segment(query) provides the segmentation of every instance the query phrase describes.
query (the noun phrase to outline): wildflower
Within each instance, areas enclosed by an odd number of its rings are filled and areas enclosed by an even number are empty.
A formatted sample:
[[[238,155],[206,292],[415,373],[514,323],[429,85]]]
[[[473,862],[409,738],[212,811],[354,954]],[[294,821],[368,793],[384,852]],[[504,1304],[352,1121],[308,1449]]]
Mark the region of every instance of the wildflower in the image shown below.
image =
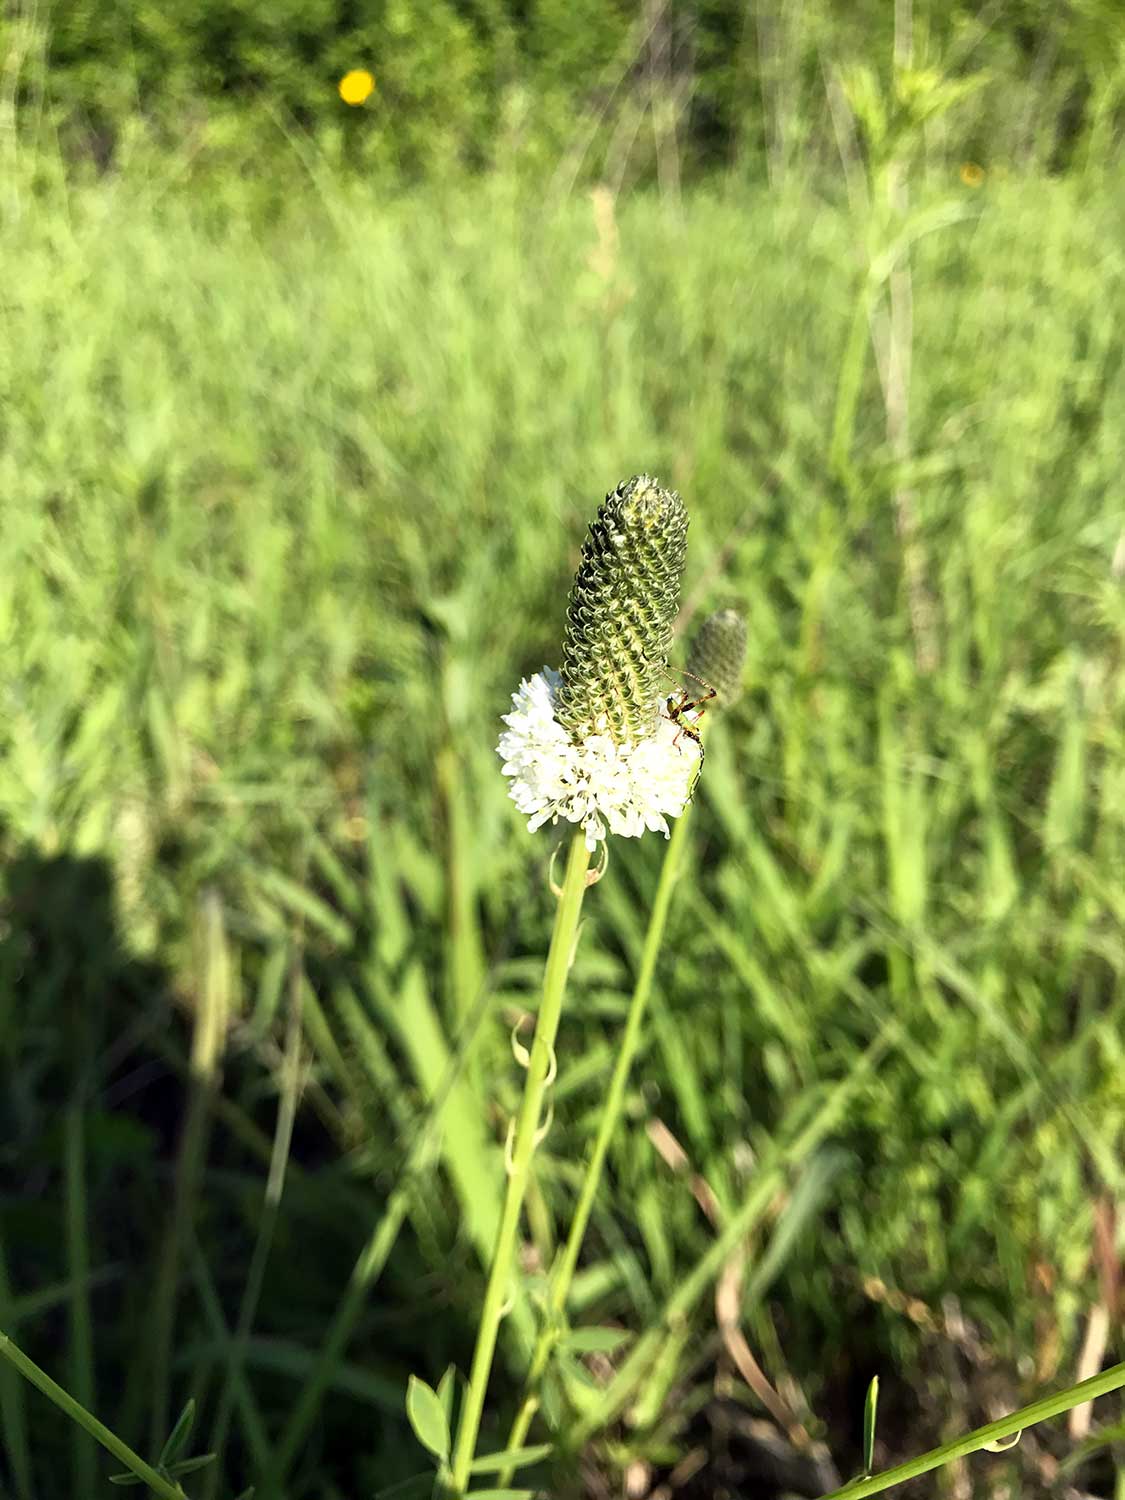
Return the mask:
[[[698,744],[681,734],[671,720],[658,717],[651,735],[632,744],[617,743],[608,733],[593,733],[575,742],[556,717],[561,676],[547,667],[522,682],[518,693],[513,695],[513,712],[503,717],[509,728],[498,744],[504,774],[513,777],[510,795],[520,812],[529,817],[529,831],[560,818],[582,825],[590,850],[609,833],[635,838],[647,830],[669,834],[666,818],[680,815],[690,793],[699,756]]]
[[[690,795],[701,755],[698,743],[667,717],[667,662],[686,550],[687,515],[679,497],[643,474],[618,487],[607,498],[589,532],[569,602],[561,673],[547,668],[522,682],[497,748],[512,783],[509,794],[533,830],[559,818],[581,825],[590,851],[610,832],[632,838],[648,830],[669,834],[666,818],[680,815]]]
[[[364,69],[353,69],[346,73],[339,82],[338,89],[341,98],[347,105],[356,106],[363,104],[375,90],[375,82],[371,73]]]
[[[983,183],[985,175],[984,169],[978,164],[969,160],[961,164],[960,173],[961,182],[968,187],[978,187]]]

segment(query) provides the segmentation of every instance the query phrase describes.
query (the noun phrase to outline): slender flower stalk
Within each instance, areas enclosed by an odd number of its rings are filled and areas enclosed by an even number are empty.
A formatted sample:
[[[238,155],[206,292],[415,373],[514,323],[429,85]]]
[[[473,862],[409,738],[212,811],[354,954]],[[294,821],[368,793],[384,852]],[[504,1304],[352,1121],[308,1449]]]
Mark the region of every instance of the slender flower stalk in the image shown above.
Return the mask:
[[[1083,1405],[1101,1396],[1125,1386],[1125,1363],[1120,1363],[1082,1382],[1053,1395],[1039,1399],[1008,1415],[881,1473],[862,1477],[827,1496],[825,1500],[861,1500],[983,1450],[1002,1451],[1004,1446],[1011,1446],[1024,1430]]]
[[[592,1151],[585,1172],[566,1242],[551,1276],[545,1318],[535,1346],[527,1382],[527,1393],[514,1422],[506,1446],[510,1450],[521,1448],[539,1405],[539,1387],[558,1338],[563,1334],[566,1304],[611,1141],[620,1122],[629,1075],[640,1041],[674,889],[680,875],[693,808],[690,803],[677,821],[663,863],[641,957],[641,963]],[[719,610],[705,621],[692,644],[689,671],[716,691],[717,706],[728,707],[739,694],[747,641],[746,623],[736,610]],[[500,1473],[500,1486],[511,1483],[511,1470]]]
[[[609,494],[588,534],[569,602],[561,673],[546,670],[521,684],[498,747],[512,798],[533,828],[561,819],[580,826],[572,838],[550,945],[522,1103],[506,1149],[508,1184],[450,1469],[452,1493],[466,1495],[500,1326],[510,1295],[521,1214],[530,1181],[533,1155],[546,1128],[542,1122],[544,1099],[555,1070],[555,1044],[585,889],[591,881],[590,857],[609,832],[634,837],[651,828],[670,836],[666,817],[681,814],[689,798],[698,763],[698,747],[661,714],[662,688],[685,558],[687,517],[679,497],[642,474]]]
[[[551,1277],[544,1320],[536,1343],[527,1379],[527,1393],[516,1416],[505,1448],[512,1450],[521,1448],[540,1403],[540,1385],[557,1342],[563,1331],[563,1319],[569,1292],[600,1181],[607,1152],[620,1120],[627,1082],[640,1040],[674,886],[680,870],[692,809],[690,803],[677,821],[666,852],[646,937],[636,984],[591,1154],[587,1164],[566,1242]],[[501,1488],[511,1483],[512,1471],[502,1472],[499,1481]]]
[[[499,1329],[508,1298],[520,1216],[529,1181],[548,1075],[552,1070],[554,1046],[591,857],[584,838],[576,835],[572,840],[548,956],[543,994],[532,1045],[525,1092],[510,1156],[508,1186],[470,1374],[453,1457],[453,1486],[456,1494],[463,1494],[468,1481]]]
[[[184,1492],[178,1484],[160,1474],[48,1375],[5,1334],[0,1331],[0,1357],[6,1360],[27,1380],[51,1400],[75,1424],[111,1453],[147,1485],[150,1492],[169,1500],[184,1500]]]

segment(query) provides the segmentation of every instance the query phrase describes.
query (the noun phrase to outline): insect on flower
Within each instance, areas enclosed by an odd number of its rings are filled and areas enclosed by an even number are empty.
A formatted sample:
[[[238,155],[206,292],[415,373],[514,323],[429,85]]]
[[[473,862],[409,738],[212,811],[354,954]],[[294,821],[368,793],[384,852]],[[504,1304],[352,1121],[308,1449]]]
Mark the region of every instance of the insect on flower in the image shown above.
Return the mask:
[[[692,793],[703,768],[705,752],[699,725],[707,704],[717,696],[717,689],[695,674],[684,669],[685,675],[691,677],[704,691],[698,697],[690,698],[687,688],[681,688],[678,702],[672,695],[666,700],[663,716],[676,725],[677,733],[672,745],[678,745],[681,735],[685,735],[694,742],[698,749],[698,766],[692,785]]]

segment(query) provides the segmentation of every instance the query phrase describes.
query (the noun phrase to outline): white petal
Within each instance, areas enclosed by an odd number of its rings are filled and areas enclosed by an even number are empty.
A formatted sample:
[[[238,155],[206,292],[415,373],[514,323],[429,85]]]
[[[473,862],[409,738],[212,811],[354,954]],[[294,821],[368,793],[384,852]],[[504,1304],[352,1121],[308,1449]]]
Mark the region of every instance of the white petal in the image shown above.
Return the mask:
[[[607,733],[595,733],[576,744],[553,714],[561,677],[546,667],[543,671],[521,682],[519,692],[513,695],[513,711],[503,717],[508,727],[497,745],[503,773],[511,778],[510,796],[533,830],[560,818],[583,827],[590,850],[611,831],[621,836],[636,837],[647,829],[668,835],[666,816],[679,816],[687,802],[698,769],[699,745],[677,725],[661,718],[650,737],[632,746],[617,745]]]

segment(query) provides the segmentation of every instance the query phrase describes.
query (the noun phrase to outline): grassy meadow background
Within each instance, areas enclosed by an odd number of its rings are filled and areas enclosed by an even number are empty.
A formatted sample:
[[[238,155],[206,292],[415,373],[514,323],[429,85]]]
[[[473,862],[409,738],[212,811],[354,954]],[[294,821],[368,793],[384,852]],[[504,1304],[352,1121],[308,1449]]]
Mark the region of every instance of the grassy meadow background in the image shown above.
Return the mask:
[[[1119,190],[1119,72],[1067,73],[1094,8],[1074,8],[1072,33],[1023,8],[1036,48],[981,25],[990,70],[910,73],[878,7],[851,57],[835,10],[810,5],[789,92],[760,26],[741,33],[745,120],[707,7],[695,8],[699,91],[652,93],[653,57],[603,106],[580,107],[589,37],[561,13],[535,45],[560,75],[534,134],[535,89],[491,95],[447,81],[448,119],[419,87],[349,112],[333,92],[347,65],[403,70],[416,34],[386,15],[299,75],[312,100],[271,102],[271,52],[251,89],[181,116],[212,84],[169,68],[169,104],[146,114],[147,31],[137,22],[131,94],[77,6],[8,21],[0,255],[0,1328],[133,1445],[155,1454],[187,1396],[199,1403],[194,1449],[222,1448],[222,1468],[184,1481],[190,1496],[369,1496],[426,1468],[403,1413],[406,1377],[467,1368],[503,1179],[503,1136],[522,1084],[508,1033],[537,1000],[550,919],[551,829],[530,836],[508,802],[493,746],[519,675],[558,661],[567,592],[586,526],[608,488],[644,469],[681,491],[692,517],[682,631],[732,603],[750,622],[745,694],[710,735],[688,870],[677,891],[650,1022],[571,1303],[573,1320],[654,1334],[654,1363],[619,1417],[543,1483],[554,1496],[817,1494],[858,1469],[866,1382],[881,1376],[879,1463],[892,1462],[1118,1358],[1125,1101],[1125,375],[1125,203]],[[522,1262],[532,1289],[565,1227],[632,985],[665,844],[615,840],[606,879],[591,892],[561,1032],[553,1130],[538,1156]],[[1122,1494],[1120,1400],[1096,1408],[1088,1455],[1061,1425],[921,1484],[947,1495]],[[101,1496],[111,1463],[6,1366],[0,1369],[0,1494]],[[505,1323],[483,1447],[502,1448],[534,1324],[526,1296]],[[738,1263],[693,1279],[721,1224],[754,1191],[762,1206]],[[755,1395],[738,1372],[730,1298],[766,1383]]]

